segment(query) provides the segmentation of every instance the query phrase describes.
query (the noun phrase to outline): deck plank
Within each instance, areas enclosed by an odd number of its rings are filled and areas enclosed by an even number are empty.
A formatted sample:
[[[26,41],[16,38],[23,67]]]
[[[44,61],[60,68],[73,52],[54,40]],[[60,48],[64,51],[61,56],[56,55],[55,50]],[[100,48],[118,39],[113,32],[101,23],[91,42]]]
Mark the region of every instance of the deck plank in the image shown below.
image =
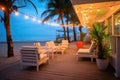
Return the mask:
[[[20,68],[20,62],[19,60],[14,63],[15,64],[11,63],[7,67],[1,70],[0,71],[0,80],[120,80],[116,78],[115,79],[114,73],[112,68],[110,66],[106,71],[102,71],[98,70],[97,65],[96,67],[96,62],[91,62],[90,59],[85,59],[87,60],[80,59],[78,62],[76,55],[75,56],[77,49],[74,42],[72,43],[70,43],[69,48],[64,55],[59,54],[55,54],[55,55],[54,59],[50,59],[50,64],[44,64],[40,65],[40,70],[37,72],[35,67],[27,67],[22,70]]]

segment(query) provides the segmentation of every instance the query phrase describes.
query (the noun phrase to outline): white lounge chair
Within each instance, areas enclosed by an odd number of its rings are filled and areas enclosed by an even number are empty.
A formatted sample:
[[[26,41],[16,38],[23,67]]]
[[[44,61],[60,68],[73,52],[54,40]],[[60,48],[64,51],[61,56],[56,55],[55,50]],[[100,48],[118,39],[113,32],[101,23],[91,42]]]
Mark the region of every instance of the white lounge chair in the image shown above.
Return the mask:
[[[64,54],[65,50],[65,48],[64,48],[60,45],[56,46],[54,42],[52,41],[48,41],[50,42],[46,42],[46,47],[47,45],[50,50],[48,51],[51,51],[52,55],[54,55],[54,53],[61,52],[59,53]]]
[[[57,45],[57,47],[53,41],[50,41],[50,45],[53,45],[54,46],[53,50],[56,50],[53,52],[57,52],[55,53],[60,52],[62,54],[64,54],[66,45],[65,43],[63,47],[63,45]]]
[[[62,40],[61,46],[66,49],[68,48],[69,44],[68,40]]]
[[[54,58],[54,54],[56,51],[57,45],[56,47],[53,41],[48,41],[50,42],[46,42],[45,46],[47,47],[49,53],[49,57],[50,55],[52,59]]]
[[[41,43],[39,42],[35,42],[34,45],[35,46],[38,48],[38,52],[41,53],[46,53],[48,51],[46,46],[41,46]]]
[[[91,44],[89,48],[88,49],[80,48],[77,52],[76,54],[79,60],[79,57],[86,57],[91,58],[91,62],[93,62],[93,58],[97,58],[96,57],[94,50],[95,47],[93,42],[91,42]]]
[[[36,66],[37,68],[37,72],[39,69],[39,65],[43,63],[48,62],[49,59],[48,55],[44,53],[44,54],[39,53],[38,48],[35,46],[22,46],[20,51],[21,55],[21,59],[22,69],[24,65],[25,66]]]

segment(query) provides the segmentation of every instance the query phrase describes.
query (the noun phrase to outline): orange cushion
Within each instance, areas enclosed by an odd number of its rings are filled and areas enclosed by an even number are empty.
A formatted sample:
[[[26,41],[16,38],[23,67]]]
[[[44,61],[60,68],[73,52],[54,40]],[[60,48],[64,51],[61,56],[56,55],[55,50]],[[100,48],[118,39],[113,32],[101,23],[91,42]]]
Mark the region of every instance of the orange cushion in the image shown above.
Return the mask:
[[[81,41],[77,42],[76,43],[77,48],[82,48],[84,45],[85,44]]]

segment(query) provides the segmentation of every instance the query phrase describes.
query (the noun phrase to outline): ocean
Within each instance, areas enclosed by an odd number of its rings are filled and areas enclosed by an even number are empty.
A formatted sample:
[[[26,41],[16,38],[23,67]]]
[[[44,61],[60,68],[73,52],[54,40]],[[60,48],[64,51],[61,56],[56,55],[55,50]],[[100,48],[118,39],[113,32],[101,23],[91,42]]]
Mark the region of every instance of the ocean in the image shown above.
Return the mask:
[[[22,26],[18,26],[14,27],[16,26],[11,26],[11,32],[12,38],[14,42],[29,41],[47,41],[51,40],[55,41],[56,39],[56,30],[59,28],[55,27],[46,25],[39,25],[31,24],[35,26],[34,27],[29,25]],[[4,26],[0,26],[0,42],[6,42],[6,36]]]

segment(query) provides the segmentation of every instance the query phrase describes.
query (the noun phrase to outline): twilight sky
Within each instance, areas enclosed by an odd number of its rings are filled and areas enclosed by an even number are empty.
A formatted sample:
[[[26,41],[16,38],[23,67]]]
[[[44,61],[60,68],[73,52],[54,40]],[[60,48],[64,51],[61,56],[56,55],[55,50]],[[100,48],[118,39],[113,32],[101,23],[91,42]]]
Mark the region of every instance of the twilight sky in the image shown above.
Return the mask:
[[[38,14],[36,14],[35,10],[31,4],[27,4],[27,7],[22,8],[21,7],[18,11],[28,15],[29,16],[31,17],[29,19],[25,19],[23,14],[20,13],[17,17],[13,12],[11,15],[11,20],[10,24],[11,26],[11,30],[13,41],[42,41],[51,40],[55,40],[56,38],[56,31],[57,29],[61,29],[63,27],[59,26],[55,26],[44,24],[38,23],[37,21],[33,21],[32,18],[34,16],[38,19],[40,19],[41,21],[40,15],[45,9],[45,3],[37,2],[37,0],[33,0],[35,5],[36,5],[38,10]],[[5,41],[6,41],[6,39],[4,25],[3,23],[0,23],[0,42]],[[0,13],[1,14],[3,14],[1,10]]]
[[[35,10],[32,5],[28,4],[27,3],[27,7],[23,8],[21,8],[17,11],[24,13],[24,14],[28,14],[30,17],[29,19],[25,19],[23,14],[19,14],[17,17],[13,12],[11,15],[11,23],[10,21],[11,29],[12,37],[14,41],[22,41],[20,40],[24,41],[29,40],[29,41],[40,40],[38,41],[49,39],[47,40],[51,40],[55,39],[56,35],[56,29],[60,28],[59,27],[48,25],[42,24],[32,20],[32,16],[34,16],[38,19],[42,19],[40,18],[40,14],[45,10],[45,4],[39,2],[39,3],[35,1],[34,3],[37,7],[38,11],[38,14],[36,14]],[[7,40],[6,39],[4,25],[3,23],[0,23],[0,42],[3,41]],[[3,14],[1,10],[0,13],[1,14]]]

